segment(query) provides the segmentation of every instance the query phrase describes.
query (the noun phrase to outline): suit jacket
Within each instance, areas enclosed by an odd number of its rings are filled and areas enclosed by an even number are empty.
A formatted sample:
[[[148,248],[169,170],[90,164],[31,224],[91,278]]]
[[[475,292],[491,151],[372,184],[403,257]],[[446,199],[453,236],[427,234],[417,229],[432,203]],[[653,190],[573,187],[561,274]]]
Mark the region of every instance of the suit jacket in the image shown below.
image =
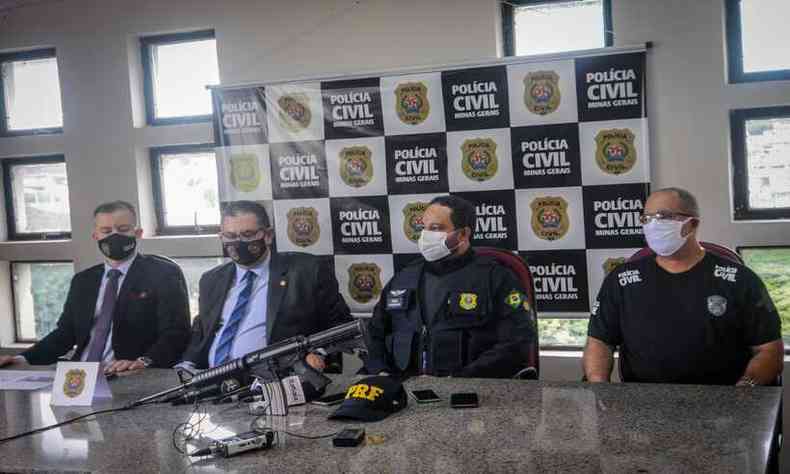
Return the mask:
[[[273,253],[270,264],[266,319],[267,344],[300,335],[309,335],[352,320],[349,309],[338,290],[338,284],[328,260],[302,253]],[[183,359],[191,362],[201,369],[208,368],[208,355],[213,341],[221,326],[221,314],[226,297],[235,279],[236,266],[232,261],[209,270],[201,277],[199,293],[199,315],[193,322],[191,338]]]
[[[151,357],[155,367],[170,367],[178,361],[189,340],[189,309],[186,285],[181,269],[173,262],[160,257],[138,254],[123,281],[113,315],[112,344],[116,360],[133,360],[141,356]],[[78,360],[88,344],[97,307],[97,299],[104,270],[104,263],[78,273],[73,277],[63,311],[56,328],[31,348],[21,354],[31,365],[50,365],[76,345],[73,359]]]

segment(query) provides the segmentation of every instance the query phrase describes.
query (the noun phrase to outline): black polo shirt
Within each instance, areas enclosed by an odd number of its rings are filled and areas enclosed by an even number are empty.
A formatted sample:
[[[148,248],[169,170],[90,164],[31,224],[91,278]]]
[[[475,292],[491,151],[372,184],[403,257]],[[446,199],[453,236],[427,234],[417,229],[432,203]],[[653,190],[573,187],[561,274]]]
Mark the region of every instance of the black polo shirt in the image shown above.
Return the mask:
[[[748,268],[707,252],[703,259],[688,271],[674,274],[660,268],[654,256],[620,265],[606,277],[592,311],[587,334],[612,346],[619,346],[622,380],[633,382],[695,383],[706,384],[734,384],[742,375],[751,357],[750,347],[767,343],[781,338],[779,315],[759,277]]]

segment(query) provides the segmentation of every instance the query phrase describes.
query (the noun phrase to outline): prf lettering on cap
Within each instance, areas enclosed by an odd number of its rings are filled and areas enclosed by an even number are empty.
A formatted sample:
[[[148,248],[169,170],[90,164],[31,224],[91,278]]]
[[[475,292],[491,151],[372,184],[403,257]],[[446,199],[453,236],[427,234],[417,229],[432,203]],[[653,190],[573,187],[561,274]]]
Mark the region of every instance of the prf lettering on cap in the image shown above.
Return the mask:
[[[366,384],[358,384],[350,387],[348,390],[345,398],[347,399],[351,398],[362,399],[366,399],[371,401],[375,401],[384,391],[380,388],[376,386],[370,386]]]

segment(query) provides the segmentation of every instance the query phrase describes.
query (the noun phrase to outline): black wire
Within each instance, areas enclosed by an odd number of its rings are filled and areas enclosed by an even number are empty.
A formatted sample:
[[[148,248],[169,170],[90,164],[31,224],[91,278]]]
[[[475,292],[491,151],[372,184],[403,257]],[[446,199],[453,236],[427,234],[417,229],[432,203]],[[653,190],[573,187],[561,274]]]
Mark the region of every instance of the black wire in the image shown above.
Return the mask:
[[[104,414],[129,410],[138,406],[143,406],[153,404],[150,402],[137,405],[129,404],[122,407],[118,407],[109,409],[95,411],[87,414],[82,415],[54,424],[46,426],[25,432],[3,438],[0,438],[0,444],[4,443],[24,437],[43,432],[63,426],[82,420],[89,417]]]
[[[186,421],[176,425],[171,435],[172,444],[175,450],[180,454],[188,457],[189,455],[186,451],[187,443],[201,435],[202,433],[200,426],[205,419],[209,417],[207,411],[200,412],[201,405],[199,400],[195,400],[190,413]],[[183,437],[183,449],[178,443],[177,437],[180,433]],[[195,422],[189,421],[196,415],[198,416]]]
[[[341,432],[337,431],[332,433],[321,435],[312,435],[314,436],[307,435],[303,435],[290,432],[286,431],[284,431],[284,433],[290,436],[306,439],[323,439],[335,436]]]

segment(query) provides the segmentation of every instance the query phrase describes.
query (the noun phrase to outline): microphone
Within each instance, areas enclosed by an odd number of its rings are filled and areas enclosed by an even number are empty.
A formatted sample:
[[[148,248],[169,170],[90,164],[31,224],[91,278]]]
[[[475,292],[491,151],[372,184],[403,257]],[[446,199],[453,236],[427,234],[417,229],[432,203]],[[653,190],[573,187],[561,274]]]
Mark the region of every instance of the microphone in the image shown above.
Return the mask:
[[[222,381],[231,378],[241,379],[260,366],[268,365],[270,373],[275,371],[274,375],[260,375],[267,380],[271,377],[277,377],[276,371],[278,367],[289,367],[309,352],[324,348],[329,353],[354,350],[365,347],[366,336],[364,321],[356,320],[307,336],[297,336],[249,353],[244,356],[208,370],[195,374],[190,380],[179,385],[128,403],[127,408],[143,405],[177,392],[176,400],[186,400],[186,396],[195,395],[194,391],[200,387],[216,385]]]
[[[207,386],[187,391],[183,393],[178,393],[162,401],[162,403],[166,403],[170,402],[174,406],[189,404],[193,403],[204,398],[214,396],[220,393],[220,384],[212,384]]]
[[[232,392],[227,393],[221,397],[217,398],[214,402],[215,404],[226,403],[234,403],[240,401],[245,401],[248,397],[252,397],[256,395],[261,394],[260,386],[253,388],[252,384],[247,386],[240,388]]]

